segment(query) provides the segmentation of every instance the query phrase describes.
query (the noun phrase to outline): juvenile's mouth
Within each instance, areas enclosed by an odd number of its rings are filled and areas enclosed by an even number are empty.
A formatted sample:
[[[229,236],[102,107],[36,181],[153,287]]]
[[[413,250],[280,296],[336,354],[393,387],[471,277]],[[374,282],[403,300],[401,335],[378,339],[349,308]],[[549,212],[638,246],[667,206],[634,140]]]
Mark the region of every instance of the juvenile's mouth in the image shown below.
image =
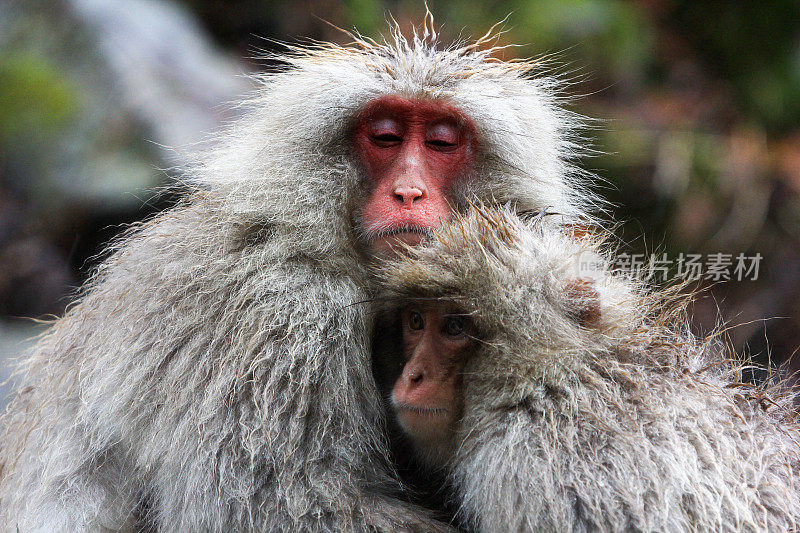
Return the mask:
[[[395,409],[402,412],[425,415],[439,415],[448,413],[448,409],[443,407],[416,406],[402,402],[394,404]]]

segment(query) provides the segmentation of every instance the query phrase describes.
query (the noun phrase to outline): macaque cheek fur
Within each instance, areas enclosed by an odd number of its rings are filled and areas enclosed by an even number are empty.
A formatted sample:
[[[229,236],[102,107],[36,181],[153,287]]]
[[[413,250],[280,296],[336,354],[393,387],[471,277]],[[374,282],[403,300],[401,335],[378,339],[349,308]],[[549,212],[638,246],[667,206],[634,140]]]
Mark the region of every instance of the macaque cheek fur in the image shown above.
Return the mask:
[[[355,151],[367,178],[367,196],[361,211],[362,231],[371,245],[372,250],[380,255],[388,251],[398,241],[413,245],[418,244],[423,236],[451,218],[452,192],[459,182],[469,178],[474,163],[476,147],[476,134],[474,124],[455,108],[443,102],[427,100],[409,100],[396,96],[385,96],[369,103],[359,117],[354,130]]]

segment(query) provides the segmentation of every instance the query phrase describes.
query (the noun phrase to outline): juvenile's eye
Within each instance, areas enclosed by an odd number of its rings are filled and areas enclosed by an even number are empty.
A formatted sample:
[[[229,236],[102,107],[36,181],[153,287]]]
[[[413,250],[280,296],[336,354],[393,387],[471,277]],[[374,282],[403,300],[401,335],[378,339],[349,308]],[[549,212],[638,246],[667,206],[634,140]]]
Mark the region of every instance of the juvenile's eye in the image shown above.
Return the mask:
[[[409,315],[409,329],[414,330],[421,330],[424,326],[424,322],[421,314],[415,311],[411,311]]]
[[[465,328],[464,319],[460,317],[450,317],[447,321],[445,325],[445,333],[450,336],[457,336],[463,333]]]

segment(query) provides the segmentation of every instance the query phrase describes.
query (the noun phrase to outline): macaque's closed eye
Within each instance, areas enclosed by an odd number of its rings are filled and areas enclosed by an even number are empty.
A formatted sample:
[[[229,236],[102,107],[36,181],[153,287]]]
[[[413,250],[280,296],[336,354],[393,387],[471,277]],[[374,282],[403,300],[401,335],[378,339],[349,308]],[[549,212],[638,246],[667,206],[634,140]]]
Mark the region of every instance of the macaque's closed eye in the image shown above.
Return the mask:
[[[378,147],[390,147],[402,143],[404,132],[401,124],[397,121],[390,118],[383,118],[369,121],[369,133],[371,141]]]
[[[458,146],[461,136],[461,132],[457,125],[445,122],[431,126],[426,132],[425,141],[427,146],[438,151],[447,152],[455,150]]]

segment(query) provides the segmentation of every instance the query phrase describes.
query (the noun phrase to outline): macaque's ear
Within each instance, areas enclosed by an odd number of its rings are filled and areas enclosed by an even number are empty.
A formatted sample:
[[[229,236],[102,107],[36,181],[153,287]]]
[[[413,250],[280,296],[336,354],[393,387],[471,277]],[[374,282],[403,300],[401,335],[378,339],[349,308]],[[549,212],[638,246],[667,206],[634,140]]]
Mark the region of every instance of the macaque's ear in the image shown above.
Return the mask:
[[[569,303],[570,313],[575,320],[581,325],[585,327],[591,327],[597,325],[601,317],[600,299],[599,294],[595,288],[595,284],[594,280],[586,278],[579,278],[568,282],[565,291],[566,296]]]
[[[598,225],[587,222],[583,223],[578,222],[574,222],[567,225],[568,235],[571,231],[572,238],[577,241],[580,241],[591,238],[597,235],[600,229]]]

